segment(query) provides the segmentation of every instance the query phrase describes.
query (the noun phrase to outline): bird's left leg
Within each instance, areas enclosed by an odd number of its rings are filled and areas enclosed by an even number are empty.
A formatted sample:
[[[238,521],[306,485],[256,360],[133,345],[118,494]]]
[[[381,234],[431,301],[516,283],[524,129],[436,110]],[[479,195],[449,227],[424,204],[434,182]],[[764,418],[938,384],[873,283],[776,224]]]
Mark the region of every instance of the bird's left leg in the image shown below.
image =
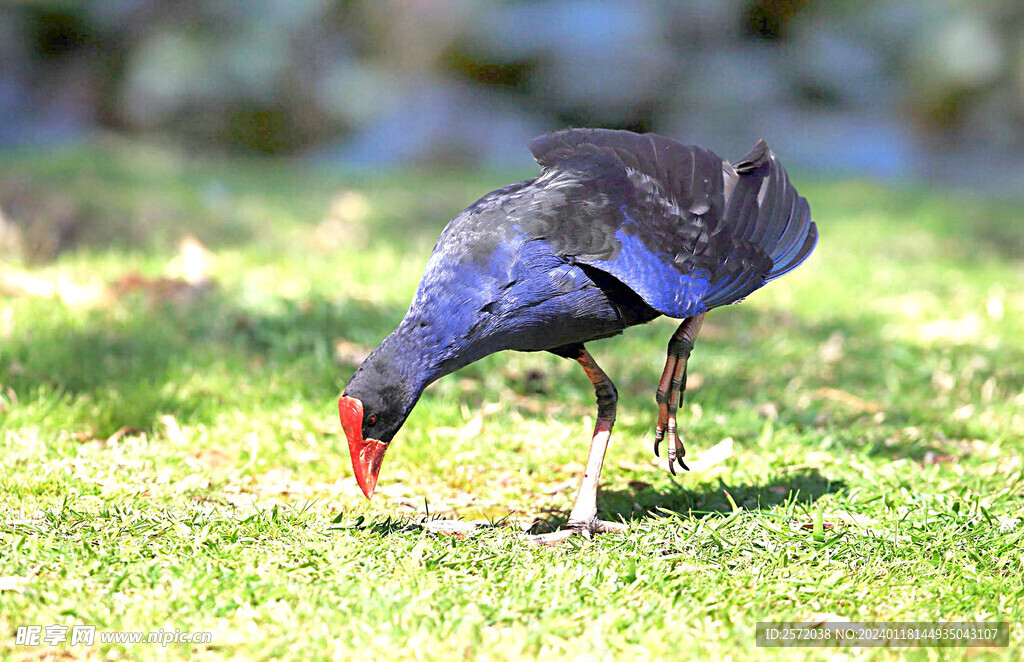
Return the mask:
[[[654,442],[654,453],[658,456],[661,441],[667,438],[669,471],[674,475],[676,461],[685,470],[689,470],[683,460],[685,449],[682,442],[677,436],[676,413],[686,387],[687,362],[704,319],[704,313],[685,319],[676,330],[669,342],[666,363],[659,385],[656,398],[659,408],[659,413]]]
[[[581,346],[577,360],[594,386],[598,408],[597,417],[586,468],[582,479],[565,529],[546,534],[530,537],[533,542],[544,545],[554,545],[576,534],[582,534],[588,537],[593,533],[610,532],[621,532],[627,528],[624,524],[597,519],[597,489],[604,458],[610,441],[612,428],[616,417],[617,391],[613,383],[585,348]]]

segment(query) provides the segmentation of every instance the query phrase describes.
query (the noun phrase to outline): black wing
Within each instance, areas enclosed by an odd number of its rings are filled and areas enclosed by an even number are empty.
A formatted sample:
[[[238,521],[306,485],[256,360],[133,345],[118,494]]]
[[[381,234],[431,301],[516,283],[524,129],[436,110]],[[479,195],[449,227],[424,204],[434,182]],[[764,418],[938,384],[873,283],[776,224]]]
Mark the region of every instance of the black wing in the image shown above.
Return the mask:
[[[797,195],[780,164],[763,141],[734,167],[710,151],[684,145],[660,135],[593,129],[554,132],[531,141],[530,149],[545,171],[536,181],[538,192],[534,206],[540,234],[572,259],[605,271],[626,284],[658,311],[673,317],[686,317],[741,299],[770,279],[796,267],[812,251],[817,235],[805,200]]]

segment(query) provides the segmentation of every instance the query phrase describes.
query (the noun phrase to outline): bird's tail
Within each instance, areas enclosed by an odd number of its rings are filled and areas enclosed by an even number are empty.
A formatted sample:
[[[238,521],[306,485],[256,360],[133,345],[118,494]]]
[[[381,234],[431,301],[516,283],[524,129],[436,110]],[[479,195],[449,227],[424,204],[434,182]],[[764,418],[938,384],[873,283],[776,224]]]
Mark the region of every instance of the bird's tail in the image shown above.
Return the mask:
[[[749,154],[725,170],[727,205],[725,215],[726,223],[732,227],[734,238],[759,246],[768,256],[772,263],[766,277],[766,282],[782,276],[797,267],[811,254],[817,242],[818,235],[816,226],[811,220],[808,203],[789,182],[787,173],[765,141],[761,140]]]
[[[817,228],[810,218],[810,207],[789,182],[787,173],[763,139],[749,154],[735,164],[723,161],[723,169],[726,203],[720,240],[726,245],[727,261],[721,265],[704,302],[708,309],[738,301],[770,281],[794,269],[810,255],[817,243]]]

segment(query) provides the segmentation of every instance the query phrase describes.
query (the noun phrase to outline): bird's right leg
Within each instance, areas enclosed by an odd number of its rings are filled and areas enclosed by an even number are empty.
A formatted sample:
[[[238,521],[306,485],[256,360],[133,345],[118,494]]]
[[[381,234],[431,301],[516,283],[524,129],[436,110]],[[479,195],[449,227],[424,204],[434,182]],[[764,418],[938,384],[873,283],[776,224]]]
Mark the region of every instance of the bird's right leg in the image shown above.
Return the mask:
[[[615,386],[586,349],[581,345],[571,349],[578,354],[576,359],[594,386],[598,407],[597,416],[586,467],[565,529],[530,537],[532,542],[542,545],[554,545],[578,534],[589,536],[594,533],[619,532],[627,530],[625,524],[597,519],[597,490],[604,458],[609,444],[616,415],[617,393]]]
[[[667,440],[669,469],[674,476],[676,461],[685,470],[689,470],[682,458],[686,455],[682,441],[677,437],[676,413],[686,387],[687,362],[704,319],[704,313],[684,320],[669,340],[666,363],[656,396],[659,412],[654,444],[654,454],[658,457],[661,440]]]

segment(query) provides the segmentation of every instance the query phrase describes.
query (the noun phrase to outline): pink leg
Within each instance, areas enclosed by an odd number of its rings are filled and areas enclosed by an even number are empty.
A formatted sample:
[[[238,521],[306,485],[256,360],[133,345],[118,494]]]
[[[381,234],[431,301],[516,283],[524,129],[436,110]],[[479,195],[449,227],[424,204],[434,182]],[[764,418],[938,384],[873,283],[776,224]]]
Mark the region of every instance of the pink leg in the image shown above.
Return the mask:
[[[654,445],[655,456],[659,455],[660,444],[663,439],[667,439],[670,472],[674,475],[676,462],[685,470],[689,470],[682,458],[686,455],[682,441],[677,437],[676,413],[686,386],[686,370],[688,359],[703,322],[704,313],[684,320],[670,339],[665,367],[657,392],[656,400],[659,407],[659,413]]]
[[[531,537],[531,541],[544,545],[557,544],[576,534],[582,534],[589,537],[593,533],[624,531],[627,527],[623,524],[599,520],[597,516],[597,490],[604,457],[611,439],[611,434],[616,414],[617,392],[613,384],[586,349],[582,349],[577,361],[581,365],[594,386],[598,405],[598,413],[585,472],[579,487],[566,528],[552,533]]]

